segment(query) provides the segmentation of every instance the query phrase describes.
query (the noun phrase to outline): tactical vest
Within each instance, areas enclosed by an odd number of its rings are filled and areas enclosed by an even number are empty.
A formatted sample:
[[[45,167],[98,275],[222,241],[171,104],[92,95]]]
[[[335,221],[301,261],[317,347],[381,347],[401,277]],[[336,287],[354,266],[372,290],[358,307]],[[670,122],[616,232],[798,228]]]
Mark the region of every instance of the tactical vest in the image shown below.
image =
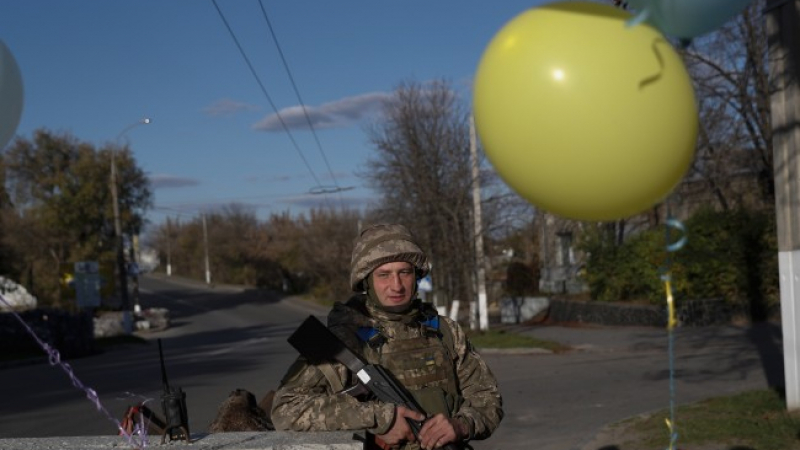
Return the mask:
[[[441,325],[439,316],[424,318],[417,324],[410,325],[415,336],[405,336],[388,339],[378,329],[370,327],[359,327],[358,332],[359,339],[364,343],[363,354],[371,364],[379,364],[390,371],[411,393],[429,416],[442,412],[450,418],[458,409],[462,401],[458,389],[454,347],[452,333],[447,324]]]

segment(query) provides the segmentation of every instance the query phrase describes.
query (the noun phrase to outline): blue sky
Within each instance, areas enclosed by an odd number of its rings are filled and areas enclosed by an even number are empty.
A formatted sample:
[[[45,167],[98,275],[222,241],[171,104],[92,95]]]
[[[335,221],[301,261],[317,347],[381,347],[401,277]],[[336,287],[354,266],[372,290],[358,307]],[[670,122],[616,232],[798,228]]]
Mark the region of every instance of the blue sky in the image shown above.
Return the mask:
[[[493,35],[512,17],[543,1],[531,0],[279,1],[261,0],[317,134],[319,145],[310,130],[257,0],[216,0],[270,98],[265,96],[211,0],[30,0],[0,2],[0,39],[11,49],[21,69],[24,85],[24,109],[17,135],[28,139],[37,128],[70,133],[97,146],[114,141],[123,130],[147,116],[152,124],[132,127],[122,135],[153,184],[156,209],[148,217],[156,223],[179,210],[188,216],[216,205],[235,203],[253,206],[262,219],[275,212],[304,213],[309,206],[332,201],[334,205],[358,207],[375,200],[375,195],[354,175],[372,151],[363,126],[377,118],[377,106],[400,82],[445,78],[469,100],[471,80],[482,52]],[[333,195],[312,195],[308,192],[333,184],[352,189]],[[280,125],[270,100],[291,130],[291,138]]]

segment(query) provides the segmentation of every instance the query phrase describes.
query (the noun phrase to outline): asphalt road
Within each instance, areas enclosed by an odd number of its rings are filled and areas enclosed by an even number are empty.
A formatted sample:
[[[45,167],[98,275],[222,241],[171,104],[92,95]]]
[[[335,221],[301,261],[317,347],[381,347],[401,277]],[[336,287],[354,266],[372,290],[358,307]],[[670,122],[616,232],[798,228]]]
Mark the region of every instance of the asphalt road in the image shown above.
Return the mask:
[[[219,286],[212,289],[196,283],[151,278],[141,281],[141,307],[164,306],[170,310],[173,325],[167,331],[138,334],[148,340],[148,344],[116,347],[99,355],[69,361],[73,372],[82,384],[95,390],[111,417],[119,419],[127,407],[144,399],[152,399],[152,407],[158,411],[162,385],[156,338],[162,340],[170,386],[180,386],[187,394],[190,432],[203,432],[216,414],[218,407],[233,389],[244,388],[260,396],[277,385],[284,372],[297,355],[285,340],[306,316],[325,311],[301,301],[288,301],[255,291]],[[44,364],[0,369],[0,385],[3,399],[0,403],[0,437],[35,437],[115,434],[116,429],[113,420],[95,408],[82,391],[75,388],[64,370]]]
[[[326,310],[307,303],[224,286],[210,288],[197,283],[151,278],[142,281],[142,307],[164,306],[171,310],[173,327],[165,331],[140,334],[149,341],[148,345],[117,348],[96,356],[69,361],[80,382],[95,389],[112,417],[120,418],[127,405],[149,397],[157,410],[161,387],[156,338],[162,339],[171,384],[186,390],[191,433],[204,432],[229,392],[236,388],[246,388],[258,396],[275,387],[296,354],[285,339],[308,314],[324,316]],[[472,443],[475,449],[597,450],[610,443],[595,439],[605,424],[667,407],[670,400],[667,332],[661,328],[549,327],[518,327],[521,332],[571,345],[576,350],[562,354],[484,352],[484,356],[497,377],[504,397],[506,417],[497,432],[489,440]],[[779,327],[767,324],[757,327],[722,327],[679,329],[674,333],[675,401],[680,404],[782,382],[782,359]],[[71,382],[64,372],[45,364],[1,369],[0,438],[97,435],[115,434],[113,419],[104,416]]]

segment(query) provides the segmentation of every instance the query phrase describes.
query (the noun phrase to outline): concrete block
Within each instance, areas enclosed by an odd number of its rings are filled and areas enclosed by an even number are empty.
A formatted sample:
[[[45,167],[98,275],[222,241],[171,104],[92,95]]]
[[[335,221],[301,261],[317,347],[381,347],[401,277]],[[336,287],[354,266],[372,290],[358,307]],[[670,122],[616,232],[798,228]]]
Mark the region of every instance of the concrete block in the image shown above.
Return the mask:
[[[240,432],[193,435],[193,441],[189,444],[183,441],[171,441],[161,445],[161,436],[148,436],[148,444],[142,447],[138,435],[134,444],[125,438],[120,436],[82,436],[35,438],[10,438],[0,439],[0,449],[5,450],[118,450],[142,448],[149,448],[169,450],[363,450],[363,443],[355,438],[354,432],[271,432]],[[364,433],[358,433],[361,437]]]
[[[524,322],[532,318],[549,307],[550,301],[548,297],[515,297],[511,298],[503,298],[500,303],[501,313],[501,323],[510,324],[514,324]]]

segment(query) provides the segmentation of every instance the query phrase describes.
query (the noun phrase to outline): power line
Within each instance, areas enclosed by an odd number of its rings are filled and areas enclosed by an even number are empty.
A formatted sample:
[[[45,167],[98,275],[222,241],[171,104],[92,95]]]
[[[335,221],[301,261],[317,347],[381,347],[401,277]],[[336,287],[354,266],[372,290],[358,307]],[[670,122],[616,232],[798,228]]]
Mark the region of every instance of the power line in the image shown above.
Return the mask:
[[[321,184],[317,176],[312,169],[288,127],[280,114],[278,109],[272,100],[260,78],[256,72],[253,66],[223,13],[219,7],[216,0],[212,0],[217,12],[230,34],[252,74],[256,80],[262,92],[274,111],[282,127],[290,139],[295,149],[300,156],[306,167],[318,185]]]
[[[184,213],[188,210],[211,210],[215,208],[203,208],[212,205],[220,206],[239,205],[246,207],[258,208],[273,207],[275,202],[274,199],[282,199],[301,198],[305,195],[316,195],[333,193],[356,189],[352,186],[347,187],[317,186],[310,189],[306,192],[287,194],[274,194],[268,195],[246,196],[208,198],[201,200],[180,201],[167,203],[161,203],[154,206],[152,210],[171,210]]]
[[[153,206],[152,210],[156,213],[167,215],[167,216],[172,215],[179,217],[184,217],[197,218],[198,213],[192,212],[187,212],[182,210],[160,206]]]
[[[276,199],[296,197],[311,193],[316,194],[319,189],[333,189],[334,187],[319,186],[309,189],[316,192],[307,192],[279,193],[240,196],[242,195],[222,197],[209,197],[202,200],[184,202],[172,203],[172,205],[198,205],[207,204],[210,202],[243,202],[251,200],[259,200]],[[337,189],[346,190],[351,190],[356,187],[344,187]]]
[[[308,114],[306,106],[303,101],[296,83],[286,59],[270,21],[266,10],[263,4],[262,0],[258,0],[261,8],[264,19],[269,29],[271,36],[279,54],[282,62],[302,110],[307,123],[311,131],[320,153],[332,178],[334,186],[339,188],[336,178],[327,158],[312,122]]]

